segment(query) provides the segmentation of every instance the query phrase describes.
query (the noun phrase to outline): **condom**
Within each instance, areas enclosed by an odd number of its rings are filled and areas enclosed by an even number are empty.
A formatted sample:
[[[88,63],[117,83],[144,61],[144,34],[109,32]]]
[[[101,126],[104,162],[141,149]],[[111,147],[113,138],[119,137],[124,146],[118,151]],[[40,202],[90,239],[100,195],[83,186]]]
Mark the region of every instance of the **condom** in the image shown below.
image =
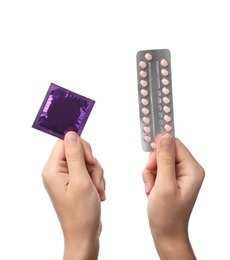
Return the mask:
[[[61,139],[64,139],[65,132],[71,131],[75,131],[80,136],[85,126],[91,112],[95,103],[95,101],[89,98],[76,93],[55,84],[51,83],[45,96],[41,106],[33,123],[32,127],[45,133],[52,135]]]

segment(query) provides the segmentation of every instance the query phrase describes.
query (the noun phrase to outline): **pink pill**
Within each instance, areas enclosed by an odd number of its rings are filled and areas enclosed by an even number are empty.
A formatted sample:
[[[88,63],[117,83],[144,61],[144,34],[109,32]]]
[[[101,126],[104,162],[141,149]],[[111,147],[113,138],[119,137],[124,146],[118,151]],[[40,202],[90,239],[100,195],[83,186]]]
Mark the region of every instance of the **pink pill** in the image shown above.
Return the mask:
[[[166,95],[168,95],[170,92],[171,91],[167,88],[165,86],[162,90],[162,92]]]
[[[166,116],[165,114],[164,119],[167,123],[171,121],[171,117],[167,115]]]
[[[149,136],[145,136],[144,139],[145,142],[149,143],[151,141],[151,137]]]
[[[147,99],[143,98],[142,97],[141,101],[143,105],[148,105],[149,101]]]
[[[173,128],[169,125],[167,123],[164,127],[167,132],[170,132],[172,129]]]
[[[143,117],[143,119],[142,119],[145,124],[149,124],[150,120],[148,117]]]
[[[152,141],[151,146],[154,150],[157,148],[157,144],[154,142],[153,143]]]
[[[146,53],[145,55],[145,59],[149,61],[152,60],[153,57],[152,56],[150,53]]]
[[[165,69],[163,69],[162,68],[161,73],[163,76],[168,76],[169,72]]]
[[[165,78],[162,79],[162,84],[166,86],[167,85],[169,84],[169,80]]]
[[[141,69],[140,73],[139,73],[142,78],[145,78],[147,76],[147,72],[146,72],[142,70]]]
[[[170,113],[171,110],[170,107],[166,106],[164,106],[163,109],[165,113]]]
[[[139,65],[141,68],[146,68],[147,64],[146,62],[142,61],[141,62],[140,60]]]
[[[163,67],[167,67],[168,65],[168,61],[164,59],[162,59],[161,62],[161,64]]]
[[[144,132],[148,134],[149,132],[150,134],[150,129],[151,131],[150,127],[146,126],[145,126],[143,130],[144,130]]]
[[[148,83],[146,80],[141,80],[140,83],[142,87],[146,87]]]
[[[149,109],[145,108],[142,108],[142,112],[146,115],[149,114]]]
[[[148,95],[148,91],[144,89],[143,89],[140,91],[143,96],[147,96]]]
[[[169,104],[170,103],[170,99],[168,97],[164,97],[163,100],[165,104]]]

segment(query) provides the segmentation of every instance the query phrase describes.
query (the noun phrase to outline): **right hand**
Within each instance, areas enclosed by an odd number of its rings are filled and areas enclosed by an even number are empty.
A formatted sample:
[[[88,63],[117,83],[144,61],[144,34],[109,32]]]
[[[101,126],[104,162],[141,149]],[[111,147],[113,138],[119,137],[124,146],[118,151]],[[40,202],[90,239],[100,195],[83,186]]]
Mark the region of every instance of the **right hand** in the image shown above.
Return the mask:
[[[181,141],[178,139],[173,139],[169,134],[161,137],[157,145],[156,152],[150,153],[149,160],[146,165],[142,174],[146,189],[146,193],[148,196],[148,215],[151,232],[158,252],[162,259],[178,259],[183,260],[196,259],[189,241],[188,230],[188,224],[191,213],[196,201],[197,197],[205,176],[204,170]]]

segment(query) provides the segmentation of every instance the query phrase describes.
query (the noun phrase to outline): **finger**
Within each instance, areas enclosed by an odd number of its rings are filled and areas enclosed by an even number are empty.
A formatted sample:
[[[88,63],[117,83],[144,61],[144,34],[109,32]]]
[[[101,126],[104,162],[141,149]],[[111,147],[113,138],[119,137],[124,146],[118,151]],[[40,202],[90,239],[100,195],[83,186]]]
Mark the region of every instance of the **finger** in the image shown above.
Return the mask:
[[[157,166],[158,170],[157,171],[157,177],[156,181],[160,186],[165,187],[168,185],[168,187],[172,187],[175,186],[176,182],[175,165],[175,145],[173,137],[170,135],[165,135],[160,138],[160,139],[157,145],[156,153],[157,161]]]
[[[180,140],[176,138],[176,159],[177,167],[183,168],[185,164],[187,171],[186,169],[187,175],[190,175],[195,177],[196,178],[192,178],[194,179],[201,182],[201,184],[205,176],[205,172],[203,168],[194,157],[190,151],[188,149]],[[181,172],[183,173],[182,169]]]
[[[83,146],[85,158],[85,162],[89,164],[94,164],[94,158],[92,153],[92,149],[90,144],[88,142],[81,138],[81,139]]]
[[[177,162],[181,162],[185,160],[187,160],[196,161],[192,154],[191,153],[185,145],[177,138],[176,139],[176,149],[177,159],[176,157]]]
[[[64,141],[65,154],[69,172],[70,182],[74,181],[74,182],[78,180],[79,177],[83,177],[87,176],[89,177],[88,173],[86,169],[85,161],[84,156],[84,151],[82,143],[80,138],[76,132],[72,131],[68,131],[65,136]]]
[[[156,152],[150,152],[149,155],[148,161],[145,167],[146,169],[150,171],[154,171],[156,169],[157,165],[156,156]]]
[[[145,167],[142,173],[142,178],[145,185],[145,192],[148,196],[155,183],[157,167],[156,157],[156,153],[155,152],[151,152],[149,155],[149,157],[148,162],[147,162]]]
[[[106,183],[104,177],[104,171],[100,164],[96,158],[94,158],[94,162],[96,162],[92,165],[87,166],[87,168],[90,174],[92,180],[98,192],[102,202],[103,201],[106,199],[105,193]]]
[[[85,157],[86,167],[91,177],[92,181],[96,188],[100,197],[101,201],[103,201],[106,199],[105,190],[105,184],[104,173],[103,169],[97,159],[94,157],[92,153],[92,149],[89,143],[83,139],[81,139],[82,141]]]

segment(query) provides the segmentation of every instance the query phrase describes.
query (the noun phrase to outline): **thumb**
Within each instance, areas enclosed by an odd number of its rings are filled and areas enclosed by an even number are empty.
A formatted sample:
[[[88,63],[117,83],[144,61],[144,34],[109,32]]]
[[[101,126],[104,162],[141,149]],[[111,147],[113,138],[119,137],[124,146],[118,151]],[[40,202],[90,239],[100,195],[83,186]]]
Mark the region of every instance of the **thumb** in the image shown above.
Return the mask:
[[[70,131],[66,133],[64,140],[65,155],[68,167],[69,173],[69,178],[71,179],[75,179],[79,177],[79,174],[85,174],[85,169],[86,169],[84,157],[84,151],[82,143],[80,138],[77,133],[73,131]]]
[[[167,185],[171,185],[169,186],[175,185],[176,181],[175,170],[175,147],[174,138],[170,135],[169,134],[161,137],[157,145],[156,153],[157,161],[157,175],[156,184],[158,183],[159,184],[163,187]]]

